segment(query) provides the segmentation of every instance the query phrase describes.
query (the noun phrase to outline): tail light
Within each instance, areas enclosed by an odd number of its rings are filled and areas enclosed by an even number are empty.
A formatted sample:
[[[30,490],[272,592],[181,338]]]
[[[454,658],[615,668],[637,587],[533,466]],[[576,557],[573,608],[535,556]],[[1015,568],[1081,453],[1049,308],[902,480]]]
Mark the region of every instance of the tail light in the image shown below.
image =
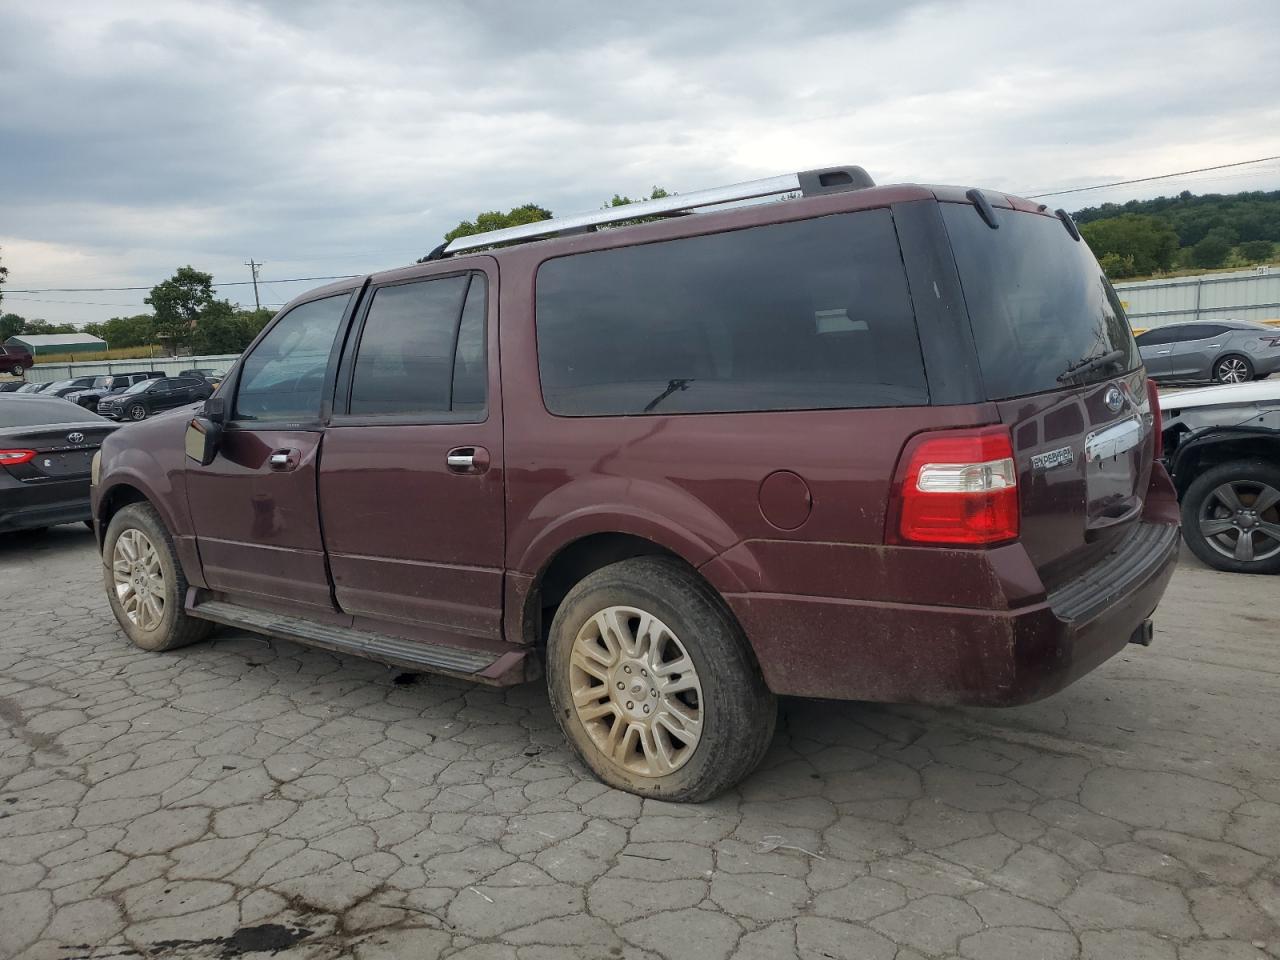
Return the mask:
[[[0,466],[10,466],[24,464],[32,460],[36,455],[36,451],[17,449],[0,449]]]
[[[1280,335],[1268,336],[1263,335],[1260,339],[1267,342],[1268,346],[1273,347],[1280,347]]]
[[[959,430],[922,434],[909,442],[901,459],[888,540],[895,543],[970,546],[985,546],[1014,540],[1019,536],[1020,518],[1016,468],[1010,436],[1007,427],[992,427],[973,430]]]
[[[1163,437],[1162,414],[1157,386],[1149,377],[1146,382],[1149,407],[1151,411],[1154,449],[1153,447],[1153,460],[1161,460],[1163,456]]]

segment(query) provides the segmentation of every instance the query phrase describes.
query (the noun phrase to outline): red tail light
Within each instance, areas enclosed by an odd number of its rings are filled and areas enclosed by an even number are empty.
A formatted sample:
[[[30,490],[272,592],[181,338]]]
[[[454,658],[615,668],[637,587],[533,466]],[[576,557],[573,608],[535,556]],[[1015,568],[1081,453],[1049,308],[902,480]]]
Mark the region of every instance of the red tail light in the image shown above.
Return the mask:
[[[1019,536],[1020,516],[1016,468],[1009,432],[1004,426],[969,430],[956,430],[920,435],[909,442],[901,458],[899,479],[895,487],[896,511],[891,512],[888,540],[895,543],[970,546],[985,546],[1014,540]]]
[[[0,466],[9,466],[23,464],[28,462],[36,456],[36,451],[16,449],[0,449]]]
[[[1157,386],[1149,377],[1146,382],[1147,386],[1148,400],[1152,418],[1152,425],[1154,442],[1153,455],[1153,460],[1161,460],[1163,456],[1162,414]]]

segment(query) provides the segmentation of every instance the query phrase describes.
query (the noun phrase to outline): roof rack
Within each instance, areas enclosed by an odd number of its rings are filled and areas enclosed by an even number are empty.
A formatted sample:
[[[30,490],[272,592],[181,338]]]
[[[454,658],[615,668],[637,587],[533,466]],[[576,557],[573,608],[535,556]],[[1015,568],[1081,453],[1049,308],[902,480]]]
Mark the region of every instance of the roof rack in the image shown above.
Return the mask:
[[[874,182],[862,167],[846,166],[806,171],[639,202],[592,212],[547,220],[458,238],[431,251],[430,259],[506,243],[594,230],[598,227],[653,216],[675,216],[690,212],[696,208],[794,193],[809,196],[863,189],[874,186]]]

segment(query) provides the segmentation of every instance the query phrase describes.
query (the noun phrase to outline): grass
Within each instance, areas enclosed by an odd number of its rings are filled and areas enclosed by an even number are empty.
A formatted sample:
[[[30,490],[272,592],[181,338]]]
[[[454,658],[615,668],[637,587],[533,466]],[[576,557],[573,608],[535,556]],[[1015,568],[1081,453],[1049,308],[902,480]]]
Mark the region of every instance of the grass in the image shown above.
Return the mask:
[[[110,349],[105,351],[55,354],[40,354],[35,358],[36,364],[79,363],[96,361],[123,360],[146,358],[164,358],[169,355],[161,346],[144,346]]]

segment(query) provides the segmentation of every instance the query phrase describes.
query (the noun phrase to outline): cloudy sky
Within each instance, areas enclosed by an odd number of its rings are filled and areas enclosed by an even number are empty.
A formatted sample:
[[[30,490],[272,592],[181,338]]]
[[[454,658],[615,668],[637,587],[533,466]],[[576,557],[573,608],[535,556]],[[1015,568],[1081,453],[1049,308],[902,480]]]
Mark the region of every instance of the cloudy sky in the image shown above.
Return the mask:
[[[149,286],[188,262],[224,282],[248,279],[247,259],[265,260],[264,280],[359,273],[409,262],[435,245],[443,232],[476,212],[534,201],[563,214],[597,207],[615,192],[636,195],[657,184],[680,191],[830,164],[859,163],[880,182],[913,181],[976,184],[1029,194],[1280,154],[1280,29],[1273,0],[1222,0],[1198,13],[1164,0],[1042,2],[867,0],[605,3],[586,0],[296,3],[0,0],[0,256],[11,271],[3,309],[58,321],[85,322],[142,311],[143,292],[17,293],[18,288]],[[1200,192],[1280,188],[1280,162],[1062,198],[1068,208],[1184,189]],[[306,285],[275,282],[264,286],[263,301],[278,306]],[[251,288],[224,285],[220,293],[251,304]]]

